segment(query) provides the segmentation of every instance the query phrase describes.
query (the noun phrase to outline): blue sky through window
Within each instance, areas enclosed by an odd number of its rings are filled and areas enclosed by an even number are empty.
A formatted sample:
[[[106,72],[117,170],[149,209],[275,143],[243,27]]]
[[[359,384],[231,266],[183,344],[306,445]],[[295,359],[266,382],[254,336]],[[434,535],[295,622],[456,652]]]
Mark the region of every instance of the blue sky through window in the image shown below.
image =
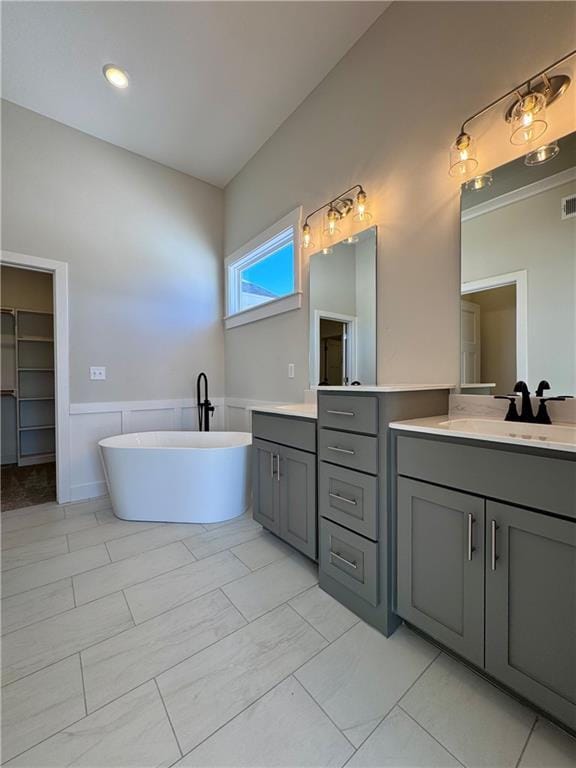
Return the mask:
[[[271,254],[263,260],[243,270],[241,274],[242,282],[247,281],[262,288],[278,297],[284,296],[294,291],[294,243],[290,242]]]

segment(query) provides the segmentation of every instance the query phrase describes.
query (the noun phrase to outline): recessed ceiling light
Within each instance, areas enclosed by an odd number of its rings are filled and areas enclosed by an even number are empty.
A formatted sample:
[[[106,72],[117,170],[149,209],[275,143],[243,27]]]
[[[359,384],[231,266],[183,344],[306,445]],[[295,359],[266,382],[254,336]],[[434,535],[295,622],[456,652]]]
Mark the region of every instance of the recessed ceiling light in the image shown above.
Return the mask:
[[[129,83],[129,79],[127,73],[123,70],[116,66],[111,64],[108,64],[103,67],[103,74],[107,81],[113,86],[119,89],[124,89],[128,87]]]

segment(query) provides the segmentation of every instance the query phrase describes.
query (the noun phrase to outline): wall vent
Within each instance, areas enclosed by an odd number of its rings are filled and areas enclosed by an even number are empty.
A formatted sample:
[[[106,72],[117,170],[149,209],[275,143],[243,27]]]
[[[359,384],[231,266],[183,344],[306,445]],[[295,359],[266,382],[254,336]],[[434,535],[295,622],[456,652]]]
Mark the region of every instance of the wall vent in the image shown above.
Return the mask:
[[[561,216],[562,220],[574,217],[576,217],[576,194],[565,197],[561,200]]]

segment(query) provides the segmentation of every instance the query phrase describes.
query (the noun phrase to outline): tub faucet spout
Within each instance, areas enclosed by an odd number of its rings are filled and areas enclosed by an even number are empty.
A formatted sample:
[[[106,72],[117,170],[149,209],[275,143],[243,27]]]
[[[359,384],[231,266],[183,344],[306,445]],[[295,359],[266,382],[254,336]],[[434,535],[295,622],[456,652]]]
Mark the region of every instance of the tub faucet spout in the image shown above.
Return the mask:
[[[208,396],[208,381],[207,376],[203,371],[198,375],[196,384],[197,396],[198,422],[198,427],[199,431],[210,431],[210,415],[213,415],[215,408],[211,403]],[[201,383],[204,382],[204,398],[201,397]]]

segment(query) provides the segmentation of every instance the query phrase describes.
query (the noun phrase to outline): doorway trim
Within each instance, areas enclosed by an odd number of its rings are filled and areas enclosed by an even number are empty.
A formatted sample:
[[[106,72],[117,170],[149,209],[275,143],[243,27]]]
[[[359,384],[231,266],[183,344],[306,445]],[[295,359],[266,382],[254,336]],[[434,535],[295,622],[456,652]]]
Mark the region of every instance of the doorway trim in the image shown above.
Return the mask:
[[[489,290],[495,288],[511,285],[516,285],[516,372],[517,380],[528,382],[529,377],[528,372],[528,273],[526,269],[492,276],[473,281],[462,283],[461,288],[461,295]]]
[[[317,387],[320,371],[320,323],[321,319],[327,319],[339,321],[347,324],[349,332],[348,344],[349,366],[349,376],[351,381],[357,379],[357,317],[323,310],[315,309],[313,319],[310,330],[310,342],[311,346],[310,353],[310,358],[311,386]]]
[[[71,490],[70,475],[70,397],[69,382],[70,378],[69,363],[69,316],[68,301],[69,297],[68,274],[68,264],[65,262],[1,250],[0,263],[28,270],[52,273],[53,279],[54,343],[56,428],[56,449],[57,501],[61,504],[69,502]]]

